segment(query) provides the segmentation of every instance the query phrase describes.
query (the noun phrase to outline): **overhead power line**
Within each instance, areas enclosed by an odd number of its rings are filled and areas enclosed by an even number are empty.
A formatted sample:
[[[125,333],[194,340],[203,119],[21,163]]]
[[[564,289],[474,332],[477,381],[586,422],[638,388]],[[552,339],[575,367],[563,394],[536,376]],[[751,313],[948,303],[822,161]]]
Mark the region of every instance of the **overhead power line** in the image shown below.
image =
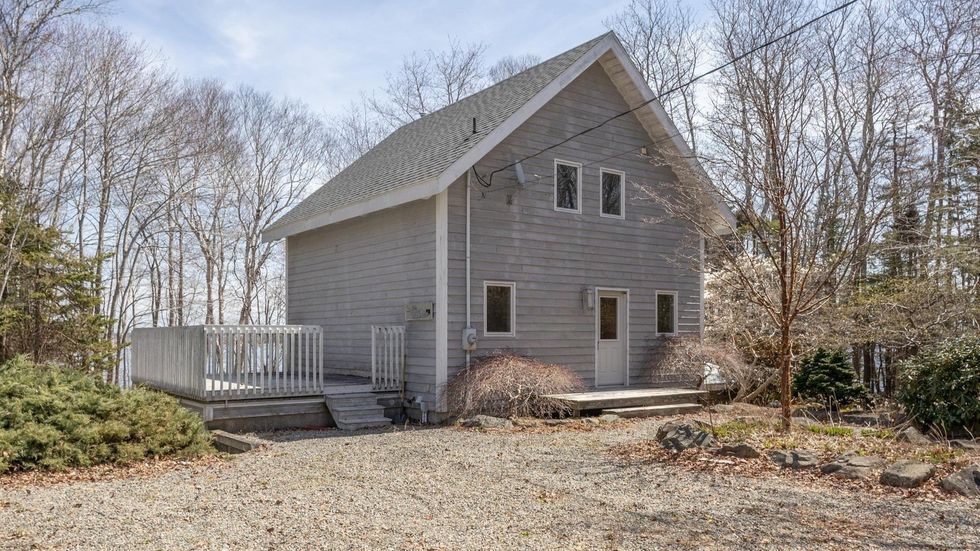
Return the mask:
[[[490,172],[488,179],[477,175],[477,179],[485,188],[492,185],[494,175],[516,165],[567,143],[572,140],[595,130],[611,122],[636,111],[673,93],[683,89],[699,81],[732,65],[753,54],[787,38],[799,32],[813,24],[831,15],[841,11],[856,3],[859,0],[850,0],[835,8],[821,14],[786,32],[764,43],[738,55],[729,61],[700,74],[685,82],[663,92],[650,99],[643,102],[632,108],[612,116],[593,126],[576,133],[558,142],[503,166]]]

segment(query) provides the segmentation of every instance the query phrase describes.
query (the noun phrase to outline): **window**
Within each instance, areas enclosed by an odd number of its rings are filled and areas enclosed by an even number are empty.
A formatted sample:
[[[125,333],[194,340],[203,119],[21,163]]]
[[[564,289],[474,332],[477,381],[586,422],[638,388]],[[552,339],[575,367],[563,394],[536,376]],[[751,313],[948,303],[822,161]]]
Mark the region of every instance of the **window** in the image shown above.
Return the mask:
[[[656,333],[659,335],[672,335],[676,334],[676,319],[677,310],[676,304],[677,296],[675,292],[656,292]]]
[[[515,304],[515,284],[511,282],[484,282],[484,336],[514,336]]]
[[[606,169],[600,169],[601,198],[601,208],[600,215],[605,217],[624,218],[624,185],[625,175],[623,172]]]
[[[561,211],[581,213],[580,197],[581,193],[581,164],[557,160],[555,162],[555,210]]]
[[[599,318],[600,332],[600,340],[618,340],[618,323],[619,319],[618,304],[618,297],[613,297],[604,296],[600,298],[600,314]]]

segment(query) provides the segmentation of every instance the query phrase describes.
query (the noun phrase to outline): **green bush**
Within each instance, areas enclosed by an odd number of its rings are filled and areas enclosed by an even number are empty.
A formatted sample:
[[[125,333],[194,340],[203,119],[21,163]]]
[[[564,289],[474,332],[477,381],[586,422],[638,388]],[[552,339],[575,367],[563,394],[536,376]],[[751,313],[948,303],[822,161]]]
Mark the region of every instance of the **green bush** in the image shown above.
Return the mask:
[[[906,408],[908,414],[924,425],[948,432],[968,431],[974,433],[980,432],[980,338],[973,337],[948,340],[924,351],[918,355],[903,361],[899,366],[900,387],[899,399]]]
[[[824,349],[817,349],[813,354],[803,359],[799,369],[793,380],[793,394],[801,399],[816,401],[833,406],[850,404],[865,399],[867,394],[862,384],[855,380],[855,375],[843,353],[839,351],[828,351]]]
[[[123,391],[82,372],[31,363],[20,357],[0,365],[0,473],[16,470],[55,470],[106,463],[123,463],[164,456],[191,457],[212,451],[209,436],[198,416],[182,408],[176,400],[160,392],[140,388]]]

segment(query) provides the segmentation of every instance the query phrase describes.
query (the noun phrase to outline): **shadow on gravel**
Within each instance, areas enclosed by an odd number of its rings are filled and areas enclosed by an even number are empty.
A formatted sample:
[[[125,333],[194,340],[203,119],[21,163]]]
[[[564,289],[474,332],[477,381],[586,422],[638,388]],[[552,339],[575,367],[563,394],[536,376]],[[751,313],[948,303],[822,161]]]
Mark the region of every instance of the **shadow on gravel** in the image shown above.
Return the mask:
[[[436,425],[423,425],[401,424],[382,428],[351,431],[340,430],[334,427],[316,427],[255,433],[257,437],[270,442],[289,442],[330,438],[352,438],[365,436],[391,434],[395,433],[425,431],[443,429],[447,427]]]

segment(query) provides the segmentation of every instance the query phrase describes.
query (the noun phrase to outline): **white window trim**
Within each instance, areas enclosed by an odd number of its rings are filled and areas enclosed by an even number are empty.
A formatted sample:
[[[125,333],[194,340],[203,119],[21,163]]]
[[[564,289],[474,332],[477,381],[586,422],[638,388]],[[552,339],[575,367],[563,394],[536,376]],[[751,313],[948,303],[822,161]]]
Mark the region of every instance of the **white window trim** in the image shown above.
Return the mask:
[[[599,179],[599,213],[602,218],[625,219],[626,202],[625,193],[626,176],[624,171],[604,168],[600,168]],[[620,204],[621,214],[617,215],[605,213],[603,211],[603,193],[602,195],[603,176],[605,173],[616,174],[620,176]]]
[[[500,281],[488,280],[484,281],[483,298],[483,333],[484,337],[516,337],[516,283],[511,281]],[[509,287],[511,296],[510,313],[510,332],[488,332],[487,317],[488,304],[487,297],[487,290],[489,286],[502,287]]]
[[[655,331],[656,336],[674,336],[678,335],[678,314],[679,310],[678,299],[678,291],[658,290],[655,293],[654,313]],[[659,329],[658,319],[659,315],[659,295],[671,295],[674,297],[673,304],[673,320],[674,332],[661,332]]]
[[[554,162],[553,173],[553,205],[555,211],[582,214],[582,164],[570,161],[561,160],[556,158]],[[557,174],[558,164],[577,167],[577,209],[569,209],[559,207],[557,201],[558,196],[557,187],[558,183]]]

